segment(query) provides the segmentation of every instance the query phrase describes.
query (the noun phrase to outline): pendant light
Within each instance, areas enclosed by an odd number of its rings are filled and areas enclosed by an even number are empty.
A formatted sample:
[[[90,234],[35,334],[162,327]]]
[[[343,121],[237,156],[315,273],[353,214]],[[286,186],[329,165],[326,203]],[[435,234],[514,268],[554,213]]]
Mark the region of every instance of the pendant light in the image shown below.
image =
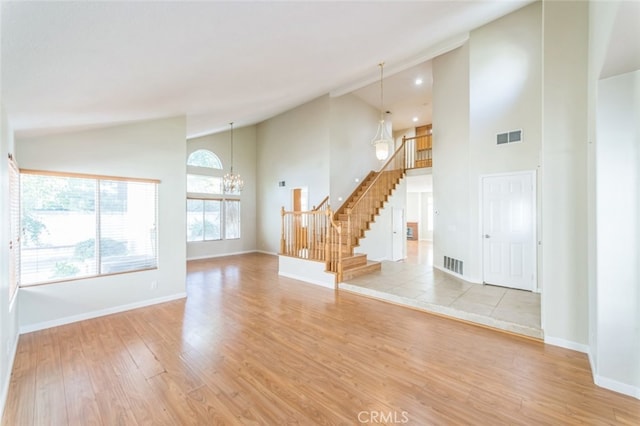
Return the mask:
[[[244,182],[239,174],[234,174],[233,169],[233,121],[230,124],[230,135],[231,155],[230,172],[224,175],[223,180],[224,193],[229,194],[240,194],[244,186]]]
[[[384,62],[379,63],[380,71],[380,120],[376,134],[371,143],[374,146],[377,159],[382,161],[387,159],[389,155],[389,150],[393,143],[393,139],[388,133],[385,123],[384,117],[383,98],[383,72]]]

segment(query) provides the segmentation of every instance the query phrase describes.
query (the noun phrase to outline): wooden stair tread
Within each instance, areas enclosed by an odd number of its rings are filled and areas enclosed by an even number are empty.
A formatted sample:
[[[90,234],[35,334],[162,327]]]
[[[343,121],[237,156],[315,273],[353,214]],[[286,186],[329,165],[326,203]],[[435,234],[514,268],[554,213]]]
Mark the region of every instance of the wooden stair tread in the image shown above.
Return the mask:
[[[362,265],[349,269],[343,270],[342,277],[343,281],[371,273],[376,272],[381,270],[381,262],[375,261],[367,260],[366,264]]]
[[[352,270],[362,266],[366,266],[367,262],[367,254],[361,254],[357,253],[350,256],[342,259],[342,264],[343,272],[348,270]]]

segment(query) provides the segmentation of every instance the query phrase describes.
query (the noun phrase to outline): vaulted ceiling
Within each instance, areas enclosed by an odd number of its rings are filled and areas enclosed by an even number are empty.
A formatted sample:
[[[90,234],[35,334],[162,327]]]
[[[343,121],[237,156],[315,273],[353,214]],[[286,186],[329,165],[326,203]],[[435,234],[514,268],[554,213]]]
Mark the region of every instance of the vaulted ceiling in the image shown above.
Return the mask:
[[[245,2],[110,2],[32,2],[2,1],[1,97],[16,134],[24,136],[181,115],[186,115],[188,137],[225,130],[231,120],[240,126],[257,123],[324,94],[362,88],[376,80],[379,74],[378,63],[384,60],[389,71],[388,93],[389,108],[395,107],[393,120],[400,119],[402,95],[395,95],[391,74],[412,82],[414,75],[406,72],[432,56],[434,52],[473,29],[523,6],[531,1],[475,1],[372,2],[271,2],[267,1]],[[431,80],[411,102],[427,107]],[[377,99],[375,88],[358,92],[363,99]],[[429,64],[422,67],[430,73]]]

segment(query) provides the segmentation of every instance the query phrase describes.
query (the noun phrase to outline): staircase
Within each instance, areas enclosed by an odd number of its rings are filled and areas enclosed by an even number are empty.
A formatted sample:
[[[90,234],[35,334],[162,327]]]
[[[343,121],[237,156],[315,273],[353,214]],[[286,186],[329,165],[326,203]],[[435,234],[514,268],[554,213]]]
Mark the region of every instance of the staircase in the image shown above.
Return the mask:
[[[281,255],[303,259],[325,262],[326,271],[335,275],[335,283],[380,270],[382,263],[368,260],[366,254],[354,252],[367,231],[405,174],[407,153],[405,140],[378,172],[371,171],[368,175],[334,214],[328,206],[328,198],[311,211],[299,212],[288,212],[282,209]]]
[[[342,267],[338,272],[342,281],[351,279],[355,277],[381,270],[381,263],[368,260],[366,254],[354,253],[355,248],[359,246],[360,239],[364,237],[366,232],[374,221],[404,175],[404,168],[391,170],[383,170],[379,172],[372,172],[366,177],[334,215],[334,220],[346,233],[342,237],[343,252]]]

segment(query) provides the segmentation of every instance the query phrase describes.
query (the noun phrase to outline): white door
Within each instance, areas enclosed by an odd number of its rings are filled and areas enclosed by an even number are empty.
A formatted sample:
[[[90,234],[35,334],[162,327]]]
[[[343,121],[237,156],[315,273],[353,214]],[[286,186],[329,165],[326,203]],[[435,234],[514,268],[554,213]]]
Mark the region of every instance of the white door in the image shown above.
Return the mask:
[[[404,209],[398,208],[394,208],[392,214],[392,232],[393,230],[392,239],[392,261],[396,261],[404,259],[404,249],[406,241],[406,230],[404,218]]]
[[[488,176],[482,178],[483,258],[483,279],[484,283],[532,291],[535,289],[535,272],[536,266],[535,237],[536,233],[535,216],[535,200],[534,181],[535,171],[508,175]]]

